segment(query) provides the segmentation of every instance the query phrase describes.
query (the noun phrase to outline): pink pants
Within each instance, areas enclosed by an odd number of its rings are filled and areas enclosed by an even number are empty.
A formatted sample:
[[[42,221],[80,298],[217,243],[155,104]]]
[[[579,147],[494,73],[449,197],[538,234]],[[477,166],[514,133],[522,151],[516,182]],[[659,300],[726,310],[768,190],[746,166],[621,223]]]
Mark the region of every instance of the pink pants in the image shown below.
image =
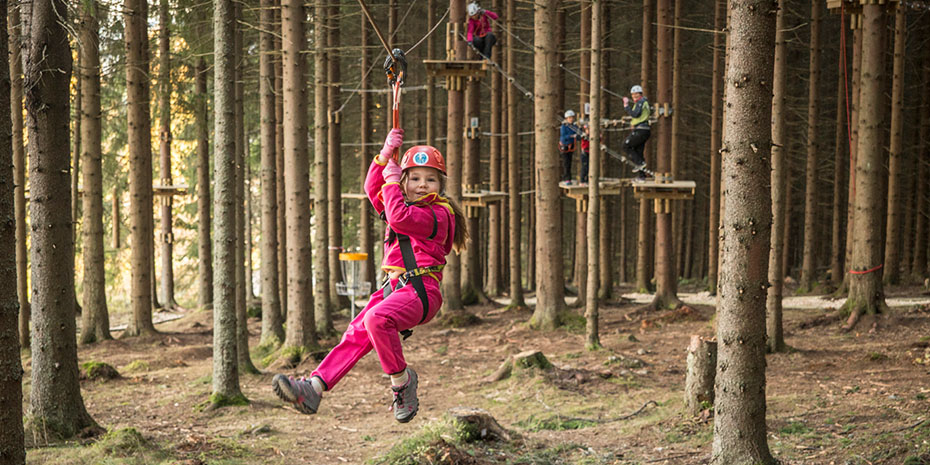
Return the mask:
[[[330,352],[311,375],[320,377],[324,382],[328,390],[333,388],[352,368],[361,358],[374,348],[385,373],[390,374],[401,373],[406,367],[399,332],[429,321],[434,317],[442,303],[439,281],[424,275],[423,280],[429,302],[429,310],[425,319],[423,317],[423,306],[413,286],[409,284],[393,292],[385,300],[382,289],[375,291],[368,304],[356,317],[345,332],[340,343]],[[396,281],[392,281],[391,285],[396,285]]]

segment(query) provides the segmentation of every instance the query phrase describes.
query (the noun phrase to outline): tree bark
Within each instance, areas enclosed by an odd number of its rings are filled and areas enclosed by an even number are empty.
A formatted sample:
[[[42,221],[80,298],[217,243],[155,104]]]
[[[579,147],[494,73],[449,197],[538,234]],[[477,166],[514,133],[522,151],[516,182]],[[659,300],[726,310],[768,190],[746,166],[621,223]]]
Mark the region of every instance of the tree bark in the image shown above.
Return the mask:
[[[712,95],[710,166],[708,230],[708,254],[707,289],[716,294],[718,271],[720,203],[720,177],[722,125],[723,109],[724,104],[723,97],[725,65],[723,61],[725,49],[725,34],[715,34],[714,39]],[[722,31],[727,25],[727,0],[715,0],[715,30]],[[776,116],[780,112],[775,111]]]
[[[806,179],[803,253],[801,274],[799,283],[801,292],[810,292],[816,280],[815,276],[817,265],[817,256],[815,251],[819,250],[817,225],[820,212],[817,205],[817,185],[818,181],[817,170],[819,166],[818,157],[819,149],[817,139],[819,108],[819,98],[818,87],[820,79],[820,35],[821,9],[820,2],[811,2],[808,96]]]
[[[103,214],[102,158],[99,39],[97,18],[98,7],[95,1],[89,1],[83,5],[80,33],[82,64],[80,77],[82,81],[82,132],[80,136],[83,140],[83,183],[84,187],[83,204],[83,292],[83,307],[80,342],[84,344],[111,338],[105,288]]]
[[[907,204],[900,185],[905,182],[902,164],[906,163],[903,144],[905,57],[907,33],[907,22],[905,6],[895,3],[894,51],[891,102],[891,116],[887,209],[884,263],[888,265],[884,271],[884,285],[899,284],[903,262],[900,244],[909,231],[901,231],[902,209]]]
[[[772,229],[770,233],[771,246],[769,253],[768,283],[766,306],[766,320],[767,348],[769,352],[780,352],[786,349],[783,333],[782,303],[784,279],[783,268],[783,248],[786,208],[786,153],[787,149],[785,116],[786,110],[787,60],[787,41],[784,23],[785,7],[785,0],[778,0],[778,9],[776,23],[774,62],[771,133],[772,135],[771,166]]]
[[[453,77],[449,81],[452,85],[447,90],[448,99],[446,156],[447,182],[446,195],[461,203],[462,198],[462,167],[464,108],[464,95],[461,79]],[[447,258],[442,285],[443,305],[443,312],[464,310],[461,281],[462,277],[461,257],[457,254],[450,254]],[[465,22],[465,2],[450,0],[449,27],[457,31]],[[466,58],[466,43],[456,35],[453,39],[453,55],[447,59],[456,59],[461,60]]]
[[[682,304],[677,295],[677,273],[675,266],[674,246],[672,228],[671,200],[656,200],[657,205],[656,224],[655,267],[656,291],[652,306],[657,309],[676,308]],[[657,83],[657,105],[661,107],[672,101],[672,75],[673,9],[670,0],[658,0],[657,11]],[[657,139],[657,157],[656,168],[657,172],[670,172],[672,168],[671,162],[672,156],[671,151],[672,137],[670,120],[666,114],[656,125]]]
[[[508,174],[510,255],[510,277],[509,286],[512,308],[522,308],[526,306],[523,293],[521,262],[522,198],[520,194],[521,183],[520,168],[521,164],[519,148],[517,112],[518,100],[517,90],[513,85],[507,85],[507,151],[509,170]],[[507,40],[506,66],[507,74],[513,76],[516,70],[515,55],[516,43],[512,40]],[[513,30],[516,24],[516,0],[507,0],[506,11],[508,29]]]
[[[587,242],[588,213],[577,209],[574,213],[575,217],[574,246],[574,265],[573,276],[578,298],[574,305],[584,308],[587,297],[588,259]],[[580,28],[579,73],[590,81],[591,71],[591,59],[590,55],[591,39],[591,0],[580,0]],[[579,80],[578,107],[578,120],[586,119],[585,110],[585,103],[590,104],[591,85],[583,80]],[[581,154],[580,146],[577,148],[575,158],[580,158]],[[579,168],[577,180],[581,179]]]
[[[847,206],[847,234],[846,238],[845,263],[843,285],[837,294],[848,294],[851,274],[847,272],[852,264],[852,251],[854,236],[856,188],[856,166],[858,157],[859,123],[858,118],[860,102],[860,95],[862,47],[863,37],[862,28],[855,28],[854,33],[851,73],[852,77],[850,111],[851,137],[850,144],[850,163],[849,168]]]
[[[536,186],[535,192],[536,210],[536,272],[537,304],[529,325],[539,329],[551,329],[560,325],[559,315],[565,308],[562,250],[561,203],[558,183],[559,175],[559,162],[557,152],[553,150],[557,145],[557,130],[553,119],[559,112],[557,95],[562,89],[557,86],[557,52],[558,40],[550,33],[557,18],[557,11],[562,3],[558,0],[543,0],[535,4],[534,11],[535,35],[534,72],[535,154]]]
[[[81,158],[81,105],[82,83],[79,77],[75,83],[75,90],[72,105],[73,114],[72,119],[72,137],[71,141],[72,145],[71,188],[71,213],[73,225],[75,248],[75,252],[78,252],[77,234],[79,233],[81,216],[80,207],[79,180],[81,173],[81,168],[80,164]],[[75,53],[76,61],[79,76],[83,67],[80,46]],[[81,313],[80,305],[76,305],[77,313]]]
[[[14,188],[13,194],[15,225],[16,286],[19,308],[18,312],[19,336],[20,345],[24,348],[30,347],[30,308],[28,290],[28,251],[26,241],[26,210],[25,187],[26,158],[23,135],[23,79],[22,56],[22,26],[20,8],[24,8],[17,2],[9,11],[9,66],[11,82],[12,148],[13,175],[12,180]]]
[[[0,355],[0,426],[5,433],[0,438],[0,454],[10,465],[25,465],[25,458],[22,399],[22,385],[23,371],[20,359],[20,338],[17,331],[18,326],[19,300],[18,294],[19,280],[4,279],[0,284]],[[21,101],[11,103],[11,90],[20,73],[16,70],[11,71],[8,60],[18,58],[18,53],[7,54],[11,44],[13,49],[18,47],[18,4],[9,10],[10,22],[9,35],[14,38],[8,42],[7,16],[8,5],[6,0],[1,0],[0,5],[0,106],[10,104],[14,111],[10,113],[0,112],[0,164],[6,167],[11,165],[22,166],[22,159],[16,161],[16,151],[22,157],[22,148],[14,149],[13,118],[20,118],[20,132],[22,115]],[[22,185],[15,182],[16,170],[4,169],[0,171],[0,218],[4,219],[0,224],[0,272],[8,278],[17,273],[18,221],[10,221],[14,217],[18,220],[16,208],[18,201],[14,199],[14,190],[22,190]],[[12,114],[19,110],[18,117]],[[19,143],[23,140],[20,134]]]
[[[311,347],[316,344],[315,326],[311,312],[314,302],[311,284],[312,266],[311,262],[312,256],[309,241],[310,229],[309,163],[307,153],[307,133],[305,60],[300,54],[305,43],[304,8],[301,0],[282,0],[283,81],[285,177],[287,224],[287,303],[288,307],[285,346],[299,349]],[[324,204],[318,204],[317,214],[326,209]]]
[[[480,185],[480,163],[481,153],[480,128],[471,129],[471,122],[480,117],[480,84],[477,78],[471,78],[467,81],[465,93],[465,130],[466,134],[463,167],[464,186],[473,189]],[[467,214],[468,229],[471,233],[467,242],[467,247],[462,262],[462,298],[463,304],[468,305],[487,302],[481,286],[480,248],[482,236],[479,229],[479,220],[480,210],[472,209],[472,215]]]
[[[211,202],[210,159],[208,118],[207,70],[205,60],[200,58],[197,65],[195,94],[197,125],[197,179],[198,243],[198,253],[199,271],[198,275],[199,305],[201,309],[205,309],[213,305],[213,265],[211,235]],[[114,222],[114,228],[118,227]]]
[[[715,424],[711,463],[715,465],[774,464],[766,440],[765,367],[765,316],[763,305],[768,275],[771,226],[769,219],[772,211],[770,196],[758,187],[770,182],[771,118],[772,84],[777,5],[772,0],[758,1],[729,0],[729,43],[727,47],[728,63],[726,77],[727,110],[724,119],[724,153],[722,164],[728,199],[740,199],[728,203],[723,211],[722,252],[718,289],[720,301],[717,314],[718,359],[715,386]]]
[[[919,142],[917,152],[918,173],[916,190],[917,195],[914,255],[913,259],[912,272],[915,276],[930,275],[930,271],[927,267],[928,245],[928,216],[930,216],[930,204],[927,200],[928,192],[928,183],[927,178],[930,162],[930,47],[925,47],[922,65],[922,81],[920,98],[921,106],[918,133]]]
[[[28,144],[31,190],[30,215],[34,229],[31,233],[33,317],[32,338],[34,347],[43,348],[32,352],[32,386],[30,396],[30,422],[37,431],[49,432],[63,438],[70,438],[85,428],[97,426],[86,410],[80,391],[78,376],[75,315],[73,230],[71,212],[69,135],[68,130],[70,113],[69,90],[72,68],[72,58],[68,40],[66,2],[58,0],[26,4],[30,27],[23,35],[29,39],[25,47],[24,68],[25,105],[27,110]],[[1,129],[4,148],[10,146],[8,129]],[[3,82],[0,95],[7,95],[8,82]],[[0,128],[10,128],[9,120],[0,123]],[[8,76],[8,70],[0,68],[0,76]],[[0,56],[7,57],[7,50],[0,49]],[[5,47],[8,42],[0,37],[0,44]],[[0,24],[0,30],[6,31],[6,24]],[[8,104],[3,96],[0,106]]]
[[[845,102],[847,98],[844,75],[846,63],[845,50],[840,50],[840,60],[844,69],[838,72],[836,106],[835,141],[833,201],[832,230],[830,256],[830,274],[831,284],[835,289],[841,285],[843,273],[844,248],[842,232],[845,225],[844,221],[843,202],[844,169],[846,163],[848,142],[846,128]]]
[[[273,35],[274,21],[274,0],[261,0],[259,44],[260,50],[259,76],[261,157],[261,201],[262,207],[261,230],[261,285],[262,319],[261,344],[279,345],[284,339],[283,319],[281,314],[278,275],[277,187],[276,154],[275,83],[275,72],[273,59],[274,47]]]
[[[681,11],[683,2],[674,2],[673,55],[672,59],[671,108],[673,109],[671,117],[670,170],[673,179],[679,179],[682,174],[680,159],[680,141],[681,137],[680,130],[681,112],[677,110],[683,107],[680,91],[680,79],[681,43],[684,32],[681,28]],[[683,202],[676,202],[672,214],[672,225],[673,259],[676,282],[682,275],[683,228],[686,209]]]
[[[601,147],[599,143],[601,139],[601,117],[602,93],[601,89],[602,31],[602,17],[604,0],[591,0],[590,61],[590,135],[591,139],[589,165],[589,200],[587,216],[587,254],[588,258],[587,281],[586,322],[586,348],[590,350],[600,348],[599,331],[599,305],[598,294],[600,258],[602,253],[599,249],[600,243],[600,227],[601,199],[599,187]]]
[[[150,335],[156,333],[152,320],[152,311],[155,298],[153,291],[153,271],[154,265],[153,242],[153,209],[151,131],[148,90],[150,84],[147,48],[147,5],[145,0],[124,0],[125,39],[127,54],[127,101],[128,141],[130,165],[129,183],[130,193],[131,305],[133,316],[123,336]]]
[[[244,125],[245,114],[244,105],[244,82],[245,70],[243,26],[237,22],[235,34],[235,145],[235,228],[236,248],[235,257],[236,333],[239,373],[259,373],[252,362],[249,350],[248,313],[248,301],[251,296],[251,288],[249,275],[246,271],[249,264],[247,257],[250,253],[250,241],[246,233],[247,229],[246,224],[250,219],[246,201],[247,189],[246,163],[248,165],[248,145]],[[236,17],[242,17],[242,4],[236,4]]]
[[[327,161],[327,139],[331,122],[327,119],[327,108],[328,94],[326,88],[326,81],[328,70],[328,59],[325,45],[327,36],[325,27],[316,27],[314,39],[315,46],[314,57],[314,130],[313,194],[313,208],[315,228],[313,230],[314,280],[317,284],[313,289],[315,329],[317,333],[325,334],[328,327],[332,327],[331,318],[331,297],[329,283],[332,278],[328,261],[330,240],[328,227],[329,221]],[[328,11],[324,1],[316,1],[313,6],[317,25],[326,25]]]
[[[214,128],[214,236],[213,369],[213,394],[211,398],[214,404],[221,404],[228,400],[242,396],[239,383],[239,368],[237,350],[236,281],[236,195],[235,60],[236,10],[232,0],[214,0]]]
[[[636,282],[635,287],[638,292],[649,292],[651,276],[649,272],[649,264],[651,244],[651,227],[652,223],[650,213],[651,209],[646,198],[639,201],[639,221],[637,245]],[[652,51],[652,24],[653,20],[652,13],[653,0],[643,0],[642,47],[640,84],[644,90],[643,95],[651,95],[649,85]],[[652,144],[649,144],[651,150]]]
[[[709,405],[713,406],[715,398],[714,385],[716,372],[717,356],[717,342],[705,339],[692,334],[687,351],[685,393],[684,397],[686,410],[692,416],[698,415]]]
[[[275,152],[277,220],[278,288],[282,319],[287,319],[287,287],[288,283],[287,274],[287,243],[285,179],[284,135],[283,82],[283,60],[280,56],[275,61],[275,115],[276,127],[275,142],[276,148]],[[282,29],[281,12],[281,0],[274,0],[274,17],[276,34],[274,40],[274,49],[280,53],[282,49],[281,33]]]
[[[851,313],[845,329],[851,329],[862,314],[879,314],[885,306],[882,279],[881,237],[883,148],[881,119],[873,117],[881,112],[885,102],[881,91],[884,66],[881,34],[884,24],[883,5],[863,5],[862,54],[860,85],[859,137],[856,163],[854,232],[852,258],[850,262],[850,278],[849,295],[844,308]]]
[[[502,92],[502,79],[500,73],[491,72],[490,107],[490,153],[489,186],[491,191],[502,191],[502,165],[501,161],[502,139],[502,114],[501,110]],[[495,202],[488,207],[488,245],[486,291],[487,295],[494,296],[500,295],[502,288],[503,261],[501,244],[503,240],[500,226],[502,219],[502,203]],[[500,64],[502,45],[498,45],[492,49],[492,61]],[[491,10],[500,13],[499,0],[494,0]]]
[[[327,164],[328,176],[328,242],[329,274],[330,310],[323,316],[323,320],[317,319],[317,329],[320,334],[336,335],[332,319],[332,310],[349,308],[350,303],[348,297],[338,295],[336,291],[336,282],[340,280],[341,270],[338,257],[339,249],[343,244],[342,205],[341,191],[342,186],[341,121],[342,115],[336,112],[339,105],[340,81],[340,65],[339,54],[341,25],[340,20],[341,16],[339,2],[330,2],[327,33],[327,48],[333,52],[327,54],[327,102],[329,122],[328,129],[328,160]]]
[[[171,96],[172,88],[170,74],[170,22],[168,0],[160,0],[159,9],[159,23],[160,27],[159,42],[160,124],[160,161],[161,183],[164,186],[172,185],[171,160],[171,144],[172,140],[171,123]],[[173,252],[172,212],[173,196],[159,196],[161,206],[160,225],[162,234],[160,238],[161,248],[161,286],[164,303],[167,308],[177,308],[174,293]],[[85,60],[82,66],[87,66]]]
[[[375,287],[375,255],[373,217],[370,202],[361,201],[359,215],[360,220],[359,233],[359,240],[361,252],[365,253],[369,256],[363,263],[362,275],[365,281],[370,282]],[[359,95],[360,105],[360,131],[359,192],[364,192],[364,186],[372,156],[367,145],[371,139],[371,101],[370,94],[362,91]],[[360,33],[361,51],[360,70],[366,70],[370,67],[368,47],[369,39],[369,28],[368,21],[365,15],[360,15]],[[428,140],[426,144],[430,144],[429,138],[432,122],[430,114],[432,100],[428,97],[427,110],[427,126]],[[368,88],[369,83],[368,73],[363,73],[359,86],[363,89]],[[431,15],[433,0],[430,0],[429,14]],[[431,35],[427,43],[431,46]],[[428,78],[428,82],[432,84],[432,78]],[[432,48],[428,46],[428,51],[431,52]],[[432,25],[432,18],[428,22]],[[430,96],[432,91],[430,87]]]

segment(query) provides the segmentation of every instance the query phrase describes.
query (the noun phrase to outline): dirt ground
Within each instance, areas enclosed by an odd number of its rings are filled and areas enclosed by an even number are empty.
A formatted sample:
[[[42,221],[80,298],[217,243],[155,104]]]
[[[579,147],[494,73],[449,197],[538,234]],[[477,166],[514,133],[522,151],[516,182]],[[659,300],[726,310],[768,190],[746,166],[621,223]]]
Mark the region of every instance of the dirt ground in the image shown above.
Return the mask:
[[[397,424],[388,408],[391,400],[389,385],[373,353],[362,360],[333,391],[326,393],[319,413],[309,417],[276,400],[269,386],[274,371],[241,377],[242,389],[251,404],[205,412],[201,408],[211,392],[211,313],[193,312],[157,326],[162,334],[154,338],[117,340],[79,348],[79,362],[107,362],[123,375],[119,380],[81,382],[86,407],[99,424],[113,431],[132,427],[139,433],[134,440],[105,439],[51,444],[33,434],[28,452],[28,463],[227,464],[294,464],[382,463],[387,452],[403,442],[390,463],[418,463],[395,458],[421,453],[421,463],[705,464],[709,459],[713,437],[710,414],[695,419],[682,414],[686,348],[691,334],[713,335],[712,306],[635,316],[637,304],[613,303],[601,308],[601,351],[584,351],[583,319],[575,318],[568,327],[547,333],[526,328],[529,313],[503,312],[495,304],[468,308],[482,319],[478,326],[449,330],[434,322],[419,328],[405,344],[406,360],[420,375],[420,413],[410,424]],[[877,333],[839,331],[840,321],[825,321],[828,309],[785,309],[785,330],[790,352],[768,356],[768,441],[774,455],[786,464],[930,464],[930,385],[930,305],[894,307],[880,319]],[[486,409],[506,428],[515,433],[514,441],[458,444],[439,433],[449,444],[418,445],[413,439],[442,423],[444,413],[456,405]],[[510,355],[529,349],[541,350],[556,368],[520,374],[492,384],[483,380]],[[290,373],[307,375],[316,362],[309,358]],[[252,346],[259,344],[260,321],[251,320]],[[927,296],[921,288],[910,288],[892,294],[899,296]],[[628,420],[611,421],[638,410],[649,401],[656,401]],[[337,320],[337,328],[348,324],[345,316]],[[29,354],[23,356],[29,380]]]

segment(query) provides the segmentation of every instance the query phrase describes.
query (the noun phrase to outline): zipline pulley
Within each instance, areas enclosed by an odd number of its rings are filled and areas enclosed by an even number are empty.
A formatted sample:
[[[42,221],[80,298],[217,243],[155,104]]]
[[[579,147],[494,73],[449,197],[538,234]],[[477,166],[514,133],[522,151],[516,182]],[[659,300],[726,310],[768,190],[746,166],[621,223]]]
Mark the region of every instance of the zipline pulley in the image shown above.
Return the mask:
[[[400,48],[395,48],[387,58],[384,63],[384,69],[389,83],[392,87],[399,86],[403,86],[406,77],[407,69],[407,61],[404,53]]]

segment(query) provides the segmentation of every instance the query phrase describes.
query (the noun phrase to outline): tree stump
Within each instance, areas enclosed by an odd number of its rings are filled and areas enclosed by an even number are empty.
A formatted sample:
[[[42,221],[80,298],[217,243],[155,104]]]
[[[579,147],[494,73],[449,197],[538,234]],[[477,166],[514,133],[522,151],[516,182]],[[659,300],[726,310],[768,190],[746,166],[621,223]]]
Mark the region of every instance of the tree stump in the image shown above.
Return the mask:
[[[506,441],[512,440],[511,435],[486,411],[482,409],[466,407],[454,407],[447,412],[453,420],[465,424],[473,439],[496,439]]]
[[[697,415],[709,406],[713,404],[715,396],[714,389],[717,353],[717,342],[706,340],[699,336],[693,334],[688,349],[685,394],[685,403],[687,411],[693,415]]]
[[[485,378],[484,381],[488,383],[496,382],[510,377],[513,372],[517,370],[523,370],[537,368],[543,370],[548,370],[553,366],[543,354],[541,351],[530,350],[508,357],[499,367],[495,372]]]

